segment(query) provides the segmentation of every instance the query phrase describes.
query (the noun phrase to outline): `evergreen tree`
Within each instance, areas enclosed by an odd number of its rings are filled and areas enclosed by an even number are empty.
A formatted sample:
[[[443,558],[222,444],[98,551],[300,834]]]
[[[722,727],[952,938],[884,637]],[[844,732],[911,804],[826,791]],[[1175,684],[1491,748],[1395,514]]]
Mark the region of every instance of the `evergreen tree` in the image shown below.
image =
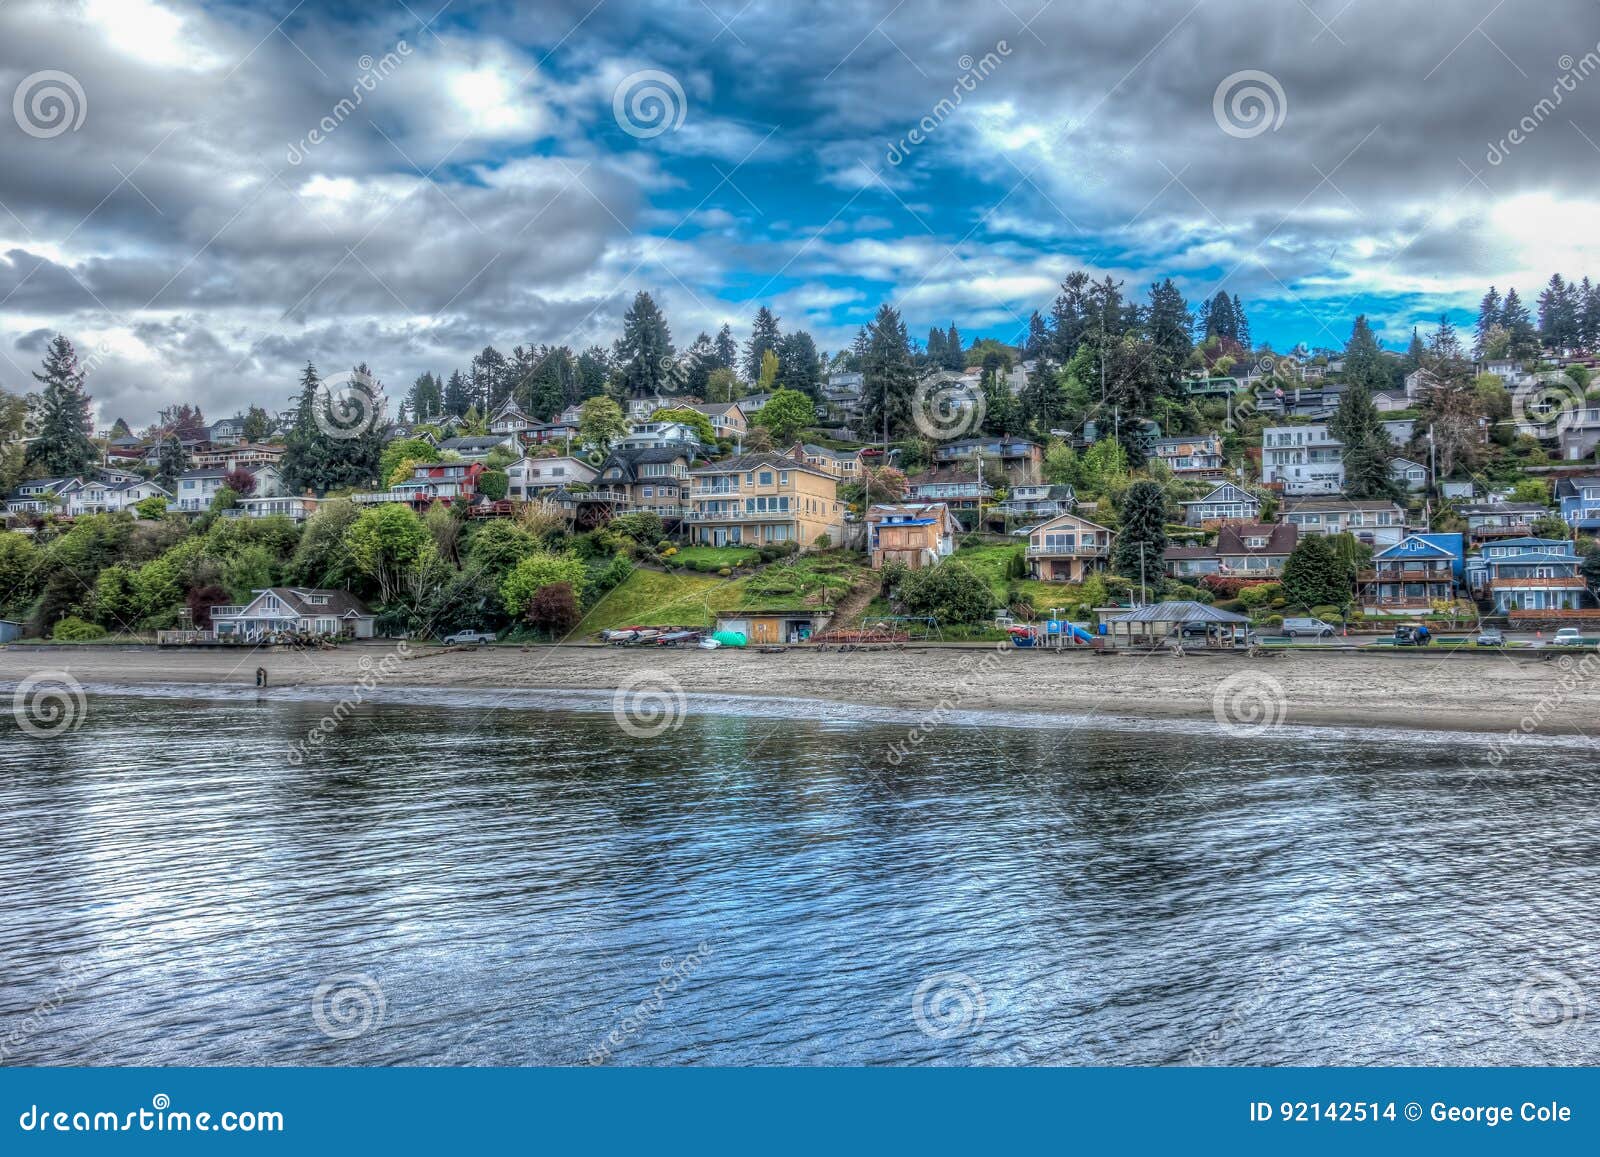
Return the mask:
[[[820,400],[822,395],[821,359],[813,338],[805,330],[797,330],[781,337],[776,351],[779,361],[778,381],[786,388],[803,393],[814,400]]]
[[[1554,273],[1537,301],[1539,333],[1543,346],[1557,354],[1578,344],[1579,306],[1572,290],[1559,273]]]
[[[684,387],[687,394],[707,400],[709,374],[718,367],[715,347],[710,336],[702,330],[684,355],[685,378]]]
[[[1048,357],[1050,346],[1050,335],[1047,323],[1037,310],[1030,315],[1026,339],[1023,344],[1024,359],[1037,361]]]
[[[669,384],[675,353],[666,319],[647,292],[639,291],[624,317],[623,334],[616,344],[616,358],[621,370],[624,388],[633,396],[647,397],[661,394]]]
[[[1528,310],[1522,303],[1516,289],[1512,288],[1506,292],[1502,308],[1500,323],[1507,333],[1509,341],[1507,355],[1512,359],[1519,361],[1529,360],[1537,356],[1539,349],[1539,340]]]
[[[110,432],[110,438],[114,440],[132,437],[131,429],[125,419],[118,417],[115,421]]]
[[[443,414],[458,419],[464,416],[472,404],[472,397],[465,378],[459,369],[453,371],[444,389],[442,398]]]
[[[1426,348],[1415,325],[1412,337],[1402,364],[1403,376],[1407,376],[1423,366],[1426,354]]]
[[[1087,291],[1089,280],[1086,273],[1075,270],[1063,280],[1060,293],[1056,298],[1051,308],[1052,359],[1062,365],[1068,364],[1077,352],[1086,328]]]
[[[1397,489],[1389,474],[1389,462],[1392,455],[1392,444],[1367,387],[1352,384],[1342,394],[1337,408],[1328,425],[1331,433],[1343,443],[1346,492],[1354,498],[1393,498]]]
[[[915,383],[907,334],[899,313],[887,304],[882,304],[869,330],[866,348],[862,356],[863,387],[862,394],[862,410],[868,440],[881,437],[886,425],[891,437],[897,432],[905,430],[912,420],[912,402]]]
[[[1589,277],[1584,276],[1575,294],[1577,311],[1577,340],[1579,348],[1585,352],[1592,352],[1600,347],[1600,290],[1592,284]]]
[[[72,343],[59,333],[49,345],[43,364],[43,372],[34,372],[33,377],[44,386],[40,396],[37,435],[26,451],[26,464],[52,477],[74,476],[88,472],[97,460],[96,449],[89,436],[92,426],[89,397],[84,391],[83,378]]]
[[[492,346],[488,346],[471,363],[470,378],[474,403],[483,414],[492,413],[508,395],[512,383],[505,356]]]
[[[1500,296],[1495,286],[1491,285],[1481,300],[1475,330],[1474,354],[1481,359],[1486,356],[1490,331],[1502,324],[1502,304]]]
[[[1173,396],[1182,395],[1181,376],[1182,369],[1193,348],[1191,333],[1192,320],[1184,297],[1169,277],[1160,282],[1152,284],[1149,290],[1149,304],[1145,319],[1148,338],[1158,360],[1158,372],[1167,393]]]
[[[766,306],[761,306],[753,320],[751,335],[745,346],[744,368],[747,380],[754,382],[758,380],[761,372],[763,356],[768,349],[776,352],[781,336],[778,320]]]
[[[1238,319],[1233,299],[1226,293],[1219,290],[1210,301],[1209,308],[1204,311],[1203,321],[1202,340],[1208,340],[1214,337],[1226,339],[1237,342],[1239,337]]]
[[[962,338],[958,331],[956,324],[952,320],[945,335],[943,351],[943,368],[958,372],[964,369],[966,364]]]
[[[720,329],[715,340],[715,367],[735,372],[738,368],[739,354],[738,344],[732,335],[730,326],[725,323]]]
[[[942,367],[944,361],[945,341],[945,332],[938,327],[931,327],[927,338],[926,355],[928,362],[935,367]]]
[[[1346,607],[1351,601],[1355,576],[1354,568],[1341,558],[1327,535],[1314,534],[1301,537],[1285,563],[1281,579],[1284,595],[1296,609],[1308,609],[1318,606]]]
[[[1163,585],[1163,554],[1168,544],[1166,532],[1166,497],[1160,485],[1150,481],[1141,481],[1129,486],[1122,499],[1112,558],[1113,570],[1136,583],[1142,581],[1158,595]]]
[[[1247,318],[1239,298],[1236,293],[1232,299],[1232,306],[1234,317],[1234,338],[1244,350],[1248,351],[1252,349],[1251,337]]]
[[[191,462],[179,436],[175,432],[167,431],[161,436],[158,448],[155,479],[159,485],[170,492],[176,493],[175,483],[179,476],[190,468]]]
[[[441,416],[443,409],[443,388],[438,378],[430,372],[425,372],[416,378],[406,400],[409,404],[412,420],[416,422],[426,422]]]
[[[1364,315],[1357,315],[1351,336],[1345,348],[1344,377],[1347,384],[1363,386],[1372,393],[1388,388],[1391,383],[1391,376],[1380,347]]]
[[[573,392],[565,398],[566,405],[570,406],[604,394],[612,371],[611,356],[602,346],[592,346],[577,357]]]

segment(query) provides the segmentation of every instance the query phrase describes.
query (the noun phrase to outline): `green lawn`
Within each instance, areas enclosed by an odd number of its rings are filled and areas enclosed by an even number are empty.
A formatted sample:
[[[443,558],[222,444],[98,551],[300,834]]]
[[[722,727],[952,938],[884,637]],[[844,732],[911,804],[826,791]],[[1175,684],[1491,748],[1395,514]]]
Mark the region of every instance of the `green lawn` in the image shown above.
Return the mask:
[[[625,581],[606,595],[585,617],[574,634],[585,635],[613,628],[633,625],[707,627],[712,626],[712,607],[725,600],[730,581],[714,576],[695,573],[665,573],[641,568],[635,570]]]
[[[1004,600],[1010,587],[1014,585],[1025,595],[1030,597],[1035,610],[1043,616],[1052,607],[1065,608],[1078,601],[1078,586],[1030,579],[1011,580],[1006,577],[1009,560],[1025,547],[1023,541],[1019,539],[1009,543],[991,543],[962,547],[951,558],[966,565],[986,580],[998,603]]]

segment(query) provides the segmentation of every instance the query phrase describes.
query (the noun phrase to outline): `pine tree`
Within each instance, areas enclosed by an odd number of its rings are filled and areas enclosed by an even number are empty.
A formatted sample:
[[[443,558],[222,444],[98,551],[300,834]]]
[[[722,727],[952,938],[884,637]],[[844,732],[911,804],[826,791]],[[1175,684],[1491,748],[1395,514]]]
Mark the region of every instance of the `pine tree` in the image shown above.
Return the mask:
[[[1037,361],[1048,357],[1050,345],[1050,333],[1044,319],[1036,309],[1030,316],[1027,335],[1023,344],[1024,359]]]
[[[1390,384],[1390,373],[1379,345],[1364,314],[1357,316],[1351,335],[1345,349],[1344,376],[1346,383],[1362,386],[1373,393],[1387,388]]]
[[[666,319],[647,292],[639,291],[624,317],[623,334],[616,344],[616,357],[622,372],[624,386],[631,395],[642,397],[658,395],[669,385],[675,353]]]
[[[702,330],[684,355],[685,373],[684,387],[686,392],[695,397],[706,399],[710,372],[718,368],[715,346],[710,336]]]
[[[1308,610],[1313,607],[1330,605],[1343,608],[1351,602],[1355,570],[1342,560],[1328,536],[1320,534],[1302,536],[1285,562],[1282,575],[1283,593],[1294,608]]]
[[[1249,324],[1239,298],[1236,293],[1231,301],[1234,317],[1234,338],[1245,351],[1252,350],[1252,345]]]
[[[1141,481],[1129,486],[1122,499],[1112,558],[1113,570],[1136,583],[1142,581],[1158,595],[1163,584],[1163,555],[1168,543],[1166,532],[1166,497],[1160,485],[1150,481]]]
[[[1210,307],[1205,314],[1203,338],[1208,340],[1213,337],[1231,340],[1237,342],[1239,334],[1238,320],[1234,302],[1225,292],[1219,290],[1211,300]]]
[[[1523,305],[1516,290],[1512,288],[1506,292],[1502,308],[1500,323],[1509,336],[1508,357],[1519,362],[1537,357],[1539,347],[1539,340],[1527,308]]]
[[[279,467],[286,488],[293,493],[316,488],[323,473],[324,466],[321,441],[316,423],[316,416],[322,385],[320,376],[309,360],[300,380],[300,392],[297,400],[295,420],[286,437],[286,449]]]
[[[472,404],[471,394],[463,374],[458,369],[453,371],[444,389],[442,399],[444,414],[457,419],[463,417]]]
[[[906,330],[898,312],[887,304],[880,307],[870,328],[862,362],[863,383],[862,408],[868,439],[881,436],[886,426],[892,436],[910,425],[915,382]]]
[[[738,344],[732,335],[730,326],[725,323],[720,329],[715,340],[715,357],[716,367],[732,371],[737,371],[739,358]]]
[[[926,356],[929,363],[934,367],[942,367],[944,361],[945,341],[945,332],[938,327],[930,327],[926,347]]]
[[[1149,339],[1159,361],[1159,372],[1168,393],[1174,396],[1181,394],[1181,370],[1193,347],[1191,332],[1192,321],[1185,299],[1171,279],[1167,278],[1160,282],[1152,284],[1149,291],[1149,305],[1145,320]]]
[[[753,320],[751,335],[745,346],[744,369],[748,380],[754,382],[759,378],[764,354],[769,350],[776,352],[781,336],[778,320],[767,307],[761,306]]]
[[[1502,325],[1502,304],[1500,296],[1495,286],[1491,285],[1481,300],[1475,330],[1474,352],[1476,357],[1482,358],[1486,355],[1490,333],[1496,327]]]
[[[1414,326],[1410,343],[1403,361],[1403,375],[1408,376],[1415,371],[1423,367],[1426,354],[1426,348],[1420,336],[1418,328]]]
[[[163,432],[158,448],[156,467],[156,482],[170,492],[175,492],[177,478],[190,468],[191,461],[183,446],[181,439],[175,431]]]
[[[1600,347],[1600,293],[1586,274],[1575,293],[1577,314],[1577,340],[1579,348],[1585,352],[1591,352]]]
[[[778,380],[783,387],[803,393],[815,400],[820,400],[822,380],[821,359],[813,338],[805,330],[797,330],[781,337],[776,351],[779,361]]]
[[[65,477],[83,474],[93,467],[97,459],[96,449],[89,436],[92,425],[89,396],[84,392],[83,378],[72,343],[59,333],[47,349],[42,372],[34,372],[33,377],[44,386],[40,399],[37,437],[27,448],[25,459],[29,467],[41,469],[50,477]]]
[[[1392,454],[1392,444],[1368,389],[1364,386],[1352,384],[1341,395],[1337,409],[1328,424],[1330,432],[1343,443],[1346,491],[1353,498],[1393,498],[1397,489],[1389,474],[1389,461]]]
[[[110,432],[110,438],[114,440],[128,438],[132,437],[131,429],[125,419],[118,417],[115,421]]]
[[[480,411],[486,414],[492,413],[505,399],[512,387],[506,357],[492,346],[488,346],[472,360],[470,375],[474,403]]]
[[[959,372],[965,368],[965,354],[963,348],[963,341],[955,323],[952,320],[945,335],[943,368]]]
[[[1083,339],[1086,326],[1087,289],[1089,280],[1086,273],[1075,270],[1063,280],[1060,293],[1053,302],[1051,311],[1052,357],[1058,364],[1065,365],[1071,361]]]
[[[1559,273],[1554,273],[1537,300],[1539,334],[1544,347],[1558,353],[1578,345],[1579,303],[1575,300],[1572,290]]]

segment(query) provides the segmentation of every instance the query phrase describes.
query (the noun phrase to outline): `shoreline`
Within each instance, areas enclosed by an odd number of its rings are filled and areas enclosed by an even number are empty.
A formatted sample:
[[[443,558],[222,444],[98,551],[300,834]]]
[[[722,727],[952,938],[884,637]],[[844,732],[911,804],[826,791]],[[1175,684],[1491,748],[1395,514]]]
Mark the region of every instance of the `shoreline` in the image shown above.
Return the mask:
[[[1507,733],[1534,719],[1540,736],[1583,736],[1587,720],[1600,718],[1600,661],[1568,655],[1550,662],[1530,655],[1417,654],[1397,663],[1394,656],[1293,654],[1267,659],[1202,654],[1098,657],[1088,653],[1038,653],[986,646],[843,654],[797,650],[771,655],[727,649],[710,652],[582,646],[445,650],[420,646],[404,658],[397,645],[371,644],[326,651],[194,652],[125,645],[94,650],[78,647],[0,648],[0,683],[15,684],[44,671],[63,671],[98,695],[143,688],[254,690],[256,668],[267,668],[269,692],[346,692],[366,680],[386,702],[426,702],[428,694],[446,691],[508,696],[545,692],[602,693],[621,687],[662,688],[693,700],[739,697],[794,704],[804,719],[806,703],[858,709],[878,722],[918,723],[931,714],[979,712],[1151,722],[1194,720],[1231,723],[1247,732],[1268,718],[1283,726]]]

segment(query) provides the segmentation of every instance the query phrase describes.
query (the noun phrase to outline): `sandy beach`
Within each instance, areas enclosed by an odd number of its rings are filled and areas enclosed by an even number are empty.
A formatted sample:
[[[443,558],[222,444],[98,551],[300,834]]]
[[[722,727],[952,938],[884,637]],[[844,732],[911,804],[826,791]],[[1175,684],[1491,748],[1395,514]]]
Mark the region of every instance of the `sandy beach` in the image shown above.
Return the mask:
[[[798,650],[781,653],[560,646],[444,650],[420,646],[386,664],[385,691],[414,688],[423,702],[428,688],[604,690],[646,674],[694,694],[764,696],[796,701],[797,715],[807,699],[924,711],[943,703],[962,709],[1152,718],[1214,718],[1220,695],[1231,718],[1249,722],[1268,710],[1284,723],[1507,731],[1535,718],[1542,735],[1583,734],[1600,715],[1600,656],[1541,657],[1536,651],[1495,655],[1429,652],[1388,655],[1310,652],[1260,659],[1237,656],[1095,656],[1085,653],[1053,654],[975,647],[844,654]],[[44,670],[65,670],[84,685],[137,687],[166,684],[254,686],[258,666],[266,669],[270,688],[328,688],[332,699],[396,652],[392,645],[370,644],[319,652],[159,650],[155,648],[11,647],[0,649],[0,681],[14,683]]]

